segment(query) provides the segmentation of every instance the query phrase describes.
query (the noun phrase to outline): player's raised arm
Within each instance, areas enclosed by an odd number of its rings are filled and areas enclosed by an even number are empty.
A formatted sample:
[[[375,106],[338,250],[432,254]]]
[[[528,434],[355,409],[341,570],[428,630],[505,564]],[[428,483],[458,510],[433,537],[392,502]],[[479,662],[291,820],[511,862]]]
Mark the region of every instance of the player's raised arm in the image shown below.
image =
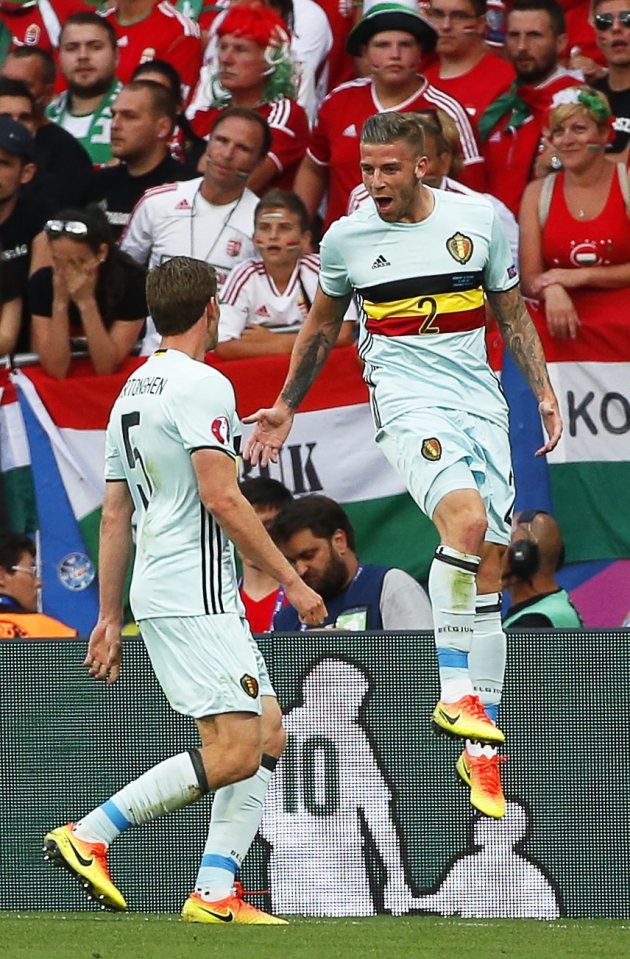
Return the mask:
[[[502,292],[487,292],[488,299],[494,311],[503,338],[519,369],[538,400],[540,413],[549,439],[534,455],[538,456],[545,455],[556,447],[561,437],[563,426],[557,399],[549,379],[544,352],[537,332],[521,295],[519,285]]]
[[[319,286],[314,301],[307,318],[298,335],[292,351],[288,374],[280,394],[271,408],[261,410],[243,419],[243,423],[256,423],[255,429],[245,443],[243,456],[253,464],[267,465],[270,461],[277,462],[279,452],[290,431],[295,412],[326,361],[336,341],[350,301],[350,295],[342,297],[330,297]]]

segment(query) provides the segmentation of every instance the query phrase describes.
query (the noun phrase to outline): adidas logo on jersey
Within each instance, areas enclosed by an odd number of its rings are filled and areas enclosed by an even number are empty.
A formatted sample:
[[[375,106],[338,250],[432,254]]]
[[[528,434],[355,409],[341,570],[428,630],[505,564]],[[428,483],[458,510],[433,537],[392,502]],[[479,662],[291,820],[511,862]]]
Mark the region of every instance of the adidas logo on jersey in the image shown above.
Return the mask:
[[[192,209],[191,205],[188,200],[184,197],[175,207],[176,210],[190,210]]]
[[[351,124],[343,130],[342,136],[351,137],[357,137],[357,130],[355,124]]]
[[[255,315],[264,318],[270,318],[270,313],[268,309],[264,304],[255,311]]]
[[[381,254],[375,260],[372,265],[372,269],[376,269],[391,265],[389,261]]]

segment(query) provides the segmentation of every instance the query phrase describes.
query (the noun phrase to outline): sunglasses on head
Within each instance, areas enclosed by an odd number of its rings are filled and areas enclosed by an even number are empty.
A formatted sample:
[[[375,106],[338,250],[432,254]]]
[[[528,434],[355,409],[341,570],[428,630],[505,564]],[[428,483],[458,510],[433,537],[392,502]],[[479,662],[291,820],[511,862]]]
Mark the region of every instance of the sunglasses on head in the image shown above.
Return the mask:
[[[610,12],[597,13],[594,17],[595,26],[597,30],[602,31],[610,30],[613,26],[616,18],[619,24],[625,28],[630,28],[630,10],[625,10],[616,13]]]
[[[70,220],[66,221],[57,219],[51,219],[46,222],[44,228],[45,232],[51,236],[59,236],[64,234],[72,236],[78,236],[82,237],[88,235],[88,226],[84,223],[80,221]]]

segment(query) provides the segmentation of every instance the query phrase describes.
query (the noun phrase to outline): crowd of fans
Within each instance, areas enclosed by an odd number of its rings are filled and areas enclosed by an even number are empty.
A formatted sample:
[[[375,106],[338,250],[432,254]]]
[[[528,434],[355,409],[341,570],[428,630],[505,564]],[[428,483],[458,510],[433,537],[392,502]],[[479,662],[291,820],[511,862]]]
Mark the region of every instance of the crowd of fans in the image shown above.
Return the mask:
[[[627,166],[630,137],[630,3],[621,0],[514,0],[510,5],[482,0],[366,0],[362,6],[343,0],[222,0],[217,4],[123,0],[97,8],[71,0],[1,4],[5,56],[0,71],[0,354],[35,353],[51,376],[66,377],[75,349],[87,350],[96,373],[112,373],[133,350],[151,351],[157,341],[141,290],[144,270],[178,253],[202,258],[216,266],[225,304],[217,353],[224,359],[288,351],[313,298],[318,273],[317,238],[332,221],[371,201],[359,180],[359,136],[366,117],[384,110],[414,111],[425,130],[429,163],[427,183],[438,190],[484,192],[498,209],[515,253],[520,245],[523,286],[538,324],[559,339],[593,335],[603,316],[623,317],[630,303],[630,240]],[[352,342],[356,313],[350,312],[341,342]]]

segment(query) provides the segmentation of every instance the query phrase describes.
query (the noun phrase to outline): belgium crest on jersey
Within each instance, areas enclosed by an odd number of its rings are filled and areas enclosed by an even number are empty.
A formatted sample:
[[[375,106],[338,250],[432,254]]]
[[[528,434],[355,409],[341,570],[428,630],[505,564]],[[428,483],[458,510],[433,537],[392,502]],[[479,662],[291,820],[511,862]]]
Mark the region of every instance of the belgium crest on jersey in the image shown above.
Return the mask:
[[[259,685],[257,680],[249,674],[246,674],[241,677],[240,682],[242,688],[247,695],[252,698],[257,698],[259,689]]]
[[[423,440],[421,449],[421,453],[424,458],[430,461],[438,461],[441,457],[442,453],[442,449],[440,441],[434,437],[432,438],[428,438]]]
[[[446,241],[446,246],[449,253],[459,264],[466,264],[471,258],[473,250],[473,244],[472,239],[458,231]]]

